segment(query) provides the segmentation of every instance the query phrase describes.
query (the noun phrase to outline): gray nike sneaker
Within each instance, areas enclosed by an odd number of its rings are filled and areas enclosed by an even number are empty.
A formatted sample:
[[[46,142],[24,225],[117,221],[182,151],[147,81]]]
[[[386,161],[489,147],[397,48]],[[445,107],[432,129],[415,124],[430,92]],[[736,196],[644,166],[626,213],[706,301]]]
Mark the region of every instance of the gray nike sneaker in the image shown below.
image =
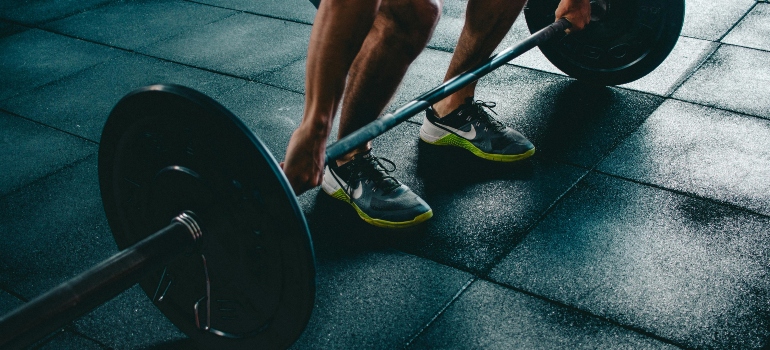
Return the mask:
[[[438,118],[433,109],[428,108],[420,130],[420,138],[429,144],[454,146],[463,148],[484,159],[502,162],[511,162],[521,160],[532,156],[535,152],[535,146],[520,133],[494,119],[485,109],[494,112],[495,102],[474,101],[468,97],[464,104],[443,118]]]
[[[412,226],[425,221],[432,217],[433,213],[428,204],[389,174],[395,170],[395,164],[388,159],[376,157],[369,152],[364,154],[357,155],[354,159],[340,166],[336,166],[336,161],[326,167],[321,188],[331,196],[349,203],[363,220],[375,226],[390,228],[402,228]],[[389,164],[393,169],[388,169],[384,164]]]

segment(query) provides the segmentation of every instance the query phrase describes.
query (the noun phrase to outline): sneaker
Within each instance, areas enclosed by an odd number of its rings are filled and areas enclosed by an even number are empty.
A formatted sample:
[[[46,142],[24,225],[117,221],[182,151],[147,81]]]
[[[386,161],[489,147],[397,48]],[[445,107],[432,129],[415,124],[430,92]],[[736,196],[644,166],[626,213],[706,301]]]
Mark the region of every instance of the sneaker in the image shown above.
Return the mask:
[[[389,174],[395,170],[395,164],[391,161],[384,158],[379,158],[368,152],[363,154],[359,154],[352,160],[340,166],[333,162],[326,167],[321,188],[331,196],[349,203],[363,220],[375,226],[390,228],[402,228],[418,224],[432,218],[433,212],[426,202]],[[390,165],[390,170],[386,165]]]
[[[428,108],[420,130],[420,138],[429,144],[454,146],[466,149],[479,157],[492,161],[509,162],[521,160],[532,156],[535,152],[535,146],[521,134],[511,128],[505,126],[500,122],[494,119],[485,109],[497,114],[491,109],[495,107],[495,102],[474,101],[468,97],[464,104],[443,118],[438,118],[433,109]]]

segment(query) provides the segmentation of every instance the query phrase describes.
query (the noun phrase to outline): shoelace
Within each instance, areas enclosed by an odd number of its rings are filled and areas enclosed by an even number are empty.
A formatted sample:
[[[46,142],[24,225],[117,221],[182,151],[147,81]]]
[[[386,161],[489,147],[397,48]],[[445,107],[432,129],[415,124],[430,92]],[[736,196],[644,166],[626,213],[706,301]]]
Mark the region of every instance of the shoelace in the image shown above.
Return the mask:
[[[347,186],[346,192],[351,194],[351,185],[355,179],[367,178],[366,182],[371,181],[375,183],[371,190],[376,191],[381,188],[386,194],[400,186],[400,182],[388,174],[396,170],[395,163],[388,159],[384,158],[379,158],[370,154],[368,156],[355,159],[349,176],[346,182]],[[391,165],[393,169],[388,169],[383,162]],[[386,181],[389,179],[394,181]]]
[[[504,124],[497,120],[488,113],[484,108],[487,109],[496,115],[498,114],[492,109],[496,107],[496,102],[486,102],[481,100],[477,100],[472,102],[472,106],[476,108],[477,112],[478,113],[472,114],[479,117],[479,120],[485,124],[490,126],[494,131],[500,131],[505,128]]]

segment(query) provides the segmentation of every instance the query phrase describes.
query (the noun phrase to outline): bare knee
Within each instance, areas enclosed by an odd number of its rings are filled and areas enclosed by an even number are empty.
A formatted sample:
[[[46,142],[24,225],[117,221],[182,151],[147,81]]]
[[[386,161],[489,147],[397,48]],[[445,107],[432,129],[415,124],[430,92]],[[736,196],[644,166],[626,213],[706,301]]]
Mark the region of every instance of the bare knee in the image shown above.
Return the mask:
[[[435,27],[440,17],[443,0],[384,0],[381,9],[381,13],[384,18],[384,26],[388,27],[385,30],[391,34],[394,40],[400,40],[407,50],[411,48],[417,51],[415,55],[419,53],[429,41]]]

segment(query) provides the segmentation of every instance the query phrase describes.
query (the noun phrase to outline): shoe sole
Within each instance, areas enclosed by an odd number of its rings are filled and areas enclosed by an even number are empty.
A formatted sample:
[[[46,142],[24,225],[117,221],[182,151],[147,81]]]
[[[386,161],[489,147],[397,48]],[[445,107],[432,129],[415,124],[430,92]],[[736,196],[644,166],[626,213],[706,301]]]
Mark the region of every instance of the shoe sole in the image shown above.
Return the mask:
[[[522,160],[531,157],[535,152],[535,148],[532,149],[520,154],[509,155],[486,153],[478,148],[466,139],[449,132],[445,135],[439,137],[431,135],[424,131],[424,128],[420,128],[420,139],[425,142],[432,145],[460,147],[469,151],[478,157],[491,161],[504,162],[512,162]]]
[[[374,226],[385,228],[405,228],[414,226],[430,219],[433,215],[432,209],[409,220],[405,221],[391,221],[380,219],[372,218],[360,209],[350,198],[345,191],[336,184],[329,184],[325,175],[322,182],[322,186],[323,191],[332,197],[350,204],[355,210],[361,219]]]

